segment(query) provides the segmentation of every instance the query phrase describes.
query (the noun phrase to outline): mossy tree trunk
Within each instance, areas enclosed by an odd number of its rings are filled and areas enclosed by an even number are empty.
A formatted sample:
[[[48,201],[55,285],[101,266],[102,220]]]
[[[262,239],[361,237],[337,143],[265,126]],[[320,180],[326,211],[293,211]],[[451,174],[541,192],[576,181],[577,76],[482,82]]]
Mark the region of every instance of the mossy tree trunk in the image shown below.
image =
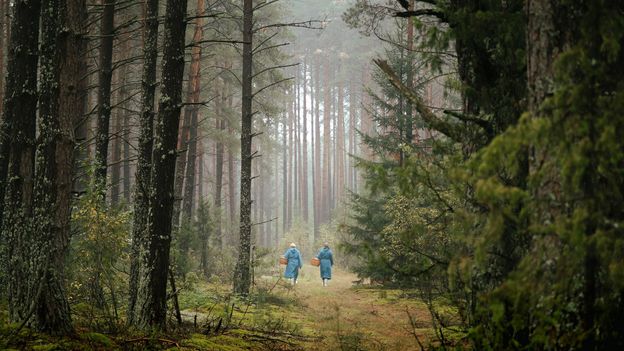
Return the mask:
[[[75,40],[75,36],[67,36],[62,32],[67,28],[72,28],[73,34],[82,32],[82,23],[71,23],[78,17],[72,17],[83,8],[78,2],[61,4],[62,0],[43,0],[42,5],[41,25],[40,78],[38,139],[33,213],[34,222],[33,233],[33,245],[41,250],[34,256],[40,259],[31,275],[42,277],[33,286],[40,290],[35,303],[34,324],[38,330],[55,334],[67,334],[72,332],[71,316],[64,288],[65,283],[64,270],[69,245],[70,231],[70,214],[74,142],[73,123],[75,116],[81,113],[80,100],[76,89],[80,79],[80,58],[79,43],[71,42],[72,51],[68,52],[67,40]],[[72,7],[72,14],[67,11],[68,6]],[[64,18],[69,19],[63,23]]]
[[[149,190],[149,200],[147,230],[141,240],[142,251],[139,263],[139,281],[135,309],[137,308],[134,324],[142,329],[166,329],[166,291],[168,278],[174,196],[174,183],[178,133],[182,98],[187,0],[167,0],[165,17],[162,68],[162,87],[155,127],[155,133],[152,157],[151,184]]]
[[[34,248],[29,245],[33,238],[26,221],[32,214],[32,199],[34,172],[37,95],[38,38],[41,1],[17,1],[14,5],[9,46],[6,85],[2,123],[0,136],[2,140],[2,157],[0,164],[2,183],[0,194],[3,200],[2,235],[0,242],[4,244],[3,257],[5,261],[8,293],[9,319],[19,323],[29,319],[32,315],[33,304],[37,299],[33,281],[39,277],[30,279],[31,267],[25,259],[31,255]]]
[[[50,334],[67,334],[73,331],[69,308],[64,289],[64,266],[68,249],[74,144],[73,127],[75,121],[82,112],[80,84],[81,79],[84,17],[85,3],[80,1],[45,0],[41,3],[36,1],[20,1],[15,4],[11,43],[11,49],[4,122],[9,126],[9,159],[6,203],[7,213],[2,228],[8,244],[9,310],[11,320]],[[35,142],[37,94],[37,51],[40,17],[41,21],[40,81],[39,86],[39,140]]]
[[[138,161],[135,179],[134,208],[134,217],[132,233],[130,277],[129,284],[128,324],[135,324],[137,291],[141,265],[140,262],[146,255],[141,245],[144,240],[148,214],[148,204],[150,184],[153,142],[154,107],[156,83],[158,34],[158,15],[159,9],[158,0],[148,0],[145,4],[145,10],[143,44],[144,60],[142,76],[142,89],[140,123],[140,132],[138,148]]]

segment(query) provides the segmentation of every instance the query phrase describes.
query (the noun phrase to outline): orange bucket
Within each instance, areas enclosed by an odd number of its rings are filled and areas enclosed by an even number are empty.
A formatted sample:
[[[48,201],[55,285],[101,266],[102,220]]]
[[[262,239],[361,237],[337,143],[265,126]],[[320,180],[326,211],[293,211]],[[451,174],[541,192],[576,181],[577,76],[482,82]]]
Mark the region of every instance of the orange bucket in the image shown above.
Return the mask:
[[[280,256],[279,263],[281,265],[287,265],[288,261],[288,259],[286,257],[282,256],[281,258]]]
[[[312,258],[310,262],[311,265],[315,266],[319,266],[320,264],[320,260],[317,258]]]

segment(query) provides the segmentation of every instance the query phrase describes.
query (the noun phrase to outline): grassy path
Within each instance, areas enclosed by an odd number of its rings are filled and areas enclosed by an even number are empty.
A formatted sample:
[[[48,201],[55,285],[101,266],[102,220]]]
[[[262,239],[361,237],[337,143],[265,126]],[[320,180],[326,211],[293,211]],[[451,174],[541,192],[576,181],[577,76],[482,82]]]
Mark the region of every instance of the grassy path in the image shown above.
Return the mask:
[[[316,341],[303,344],[305,350],[421,350],[413,334],[415,332],[421,341],[425,342],[431,330],[430,316],[425,305],[414,299],[403,298],[400,291],[358,286],[353,286],[358,277],[350,273],[335,269],[333,277],[328,287],[323,287],[317,267],[305,265],[300,275],[299,283],[293,288],[281,287],[283,293],[291,296],[296,303],[292,306],[287,307],[289,319],[299,325],[303,334],[316,336]],[[415,318],[415,329],[410,325],[407,310]]]

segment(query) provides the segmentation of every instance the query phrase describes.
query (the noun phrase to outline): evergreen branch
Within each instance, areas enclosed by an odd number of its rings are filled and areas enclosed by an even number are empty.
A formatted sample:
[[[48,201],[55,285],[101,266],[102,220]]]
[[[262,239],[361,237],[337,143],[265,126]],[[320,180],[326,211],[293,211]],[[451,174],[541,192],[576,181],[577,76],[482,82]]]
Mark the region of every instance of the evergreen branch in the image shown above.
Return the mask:
[[[394,13],[394,17],[408,18],[411,17],[429,16],[437,18],[443,22],[448,23],[448,18],[444,12],[436,9],[421,9],[417,10],[413,10]]]
[[[487,133],[489,140],[494,136],[494,131],[491,123],[485,120],[472,116],[463,114],[456,111],[448,110],[443,110],[444,113],[465,122],[469,122],[477,125],[483,129]]]
[[[425,122],[433,129],[458,142],[462,142],[466,139],[458,128],[452,124],[439,118],[425,105],[420,97],[411,89],[404,84],[385,60],[377,59],[372,60],[386,75],[390,83],[404,95],[414,106]]]

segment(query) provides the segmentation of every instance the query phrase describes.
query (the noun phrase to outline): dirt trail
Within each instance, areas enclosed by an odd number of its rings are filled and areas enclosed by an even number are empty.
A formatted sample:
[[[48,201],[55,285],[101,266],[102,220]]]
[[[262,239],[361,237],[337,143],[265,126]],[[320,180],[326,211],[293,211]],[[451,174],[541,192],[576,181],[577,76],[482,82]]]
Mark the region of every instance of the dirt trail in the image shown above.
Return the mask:
[[[317,267],[305,265],[300,275],[299,282],[291,292],[300,303],[301,314],[300,321],[307,332],[319,336],[319,341],[313,344],[306,345],[306,349],[313,350],[327,349],[346,350],[420,350],[407,314],[407,309],[416,320],[416,333],[423,343],[430,331],[430,317],[425,305],[417,300],[400,297],[402,292],[355,285],[357,278],[354,274],[335,269],[328,287],[323,287]]]

